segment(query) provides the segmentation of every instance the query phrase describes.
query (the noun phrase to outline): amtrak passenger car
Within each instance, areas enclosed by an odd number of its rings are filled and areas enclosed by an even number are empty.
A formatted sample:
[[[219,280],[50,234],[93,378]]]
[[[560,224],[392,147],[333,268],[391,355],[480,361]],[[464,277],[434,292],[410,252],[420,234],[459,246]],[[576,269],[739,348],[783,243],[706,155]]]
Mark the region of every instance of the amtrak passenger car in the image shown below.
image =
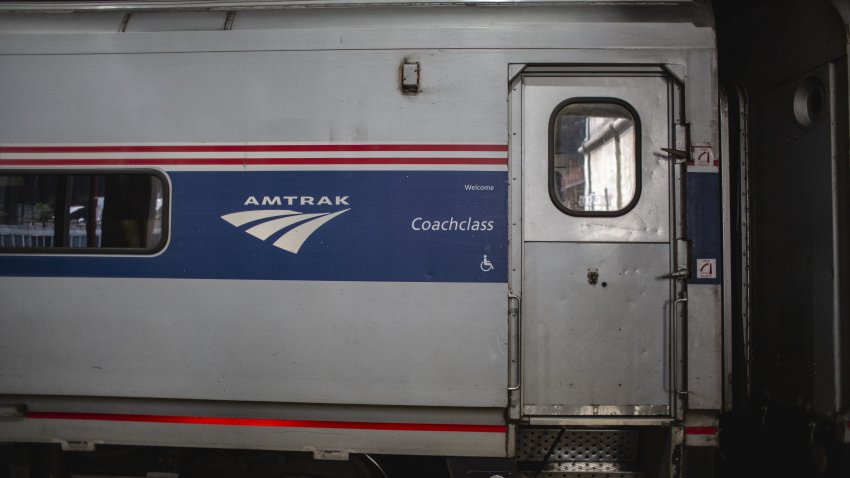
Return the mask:
[[[0,371],[0,438],[13,462],[37,476],[37,450],[66,465],[105,451],[142,449],[179,458],[201,449],[276,451],[283,476],[386,476],[402,456],[453,476],[672,476],[712,470],[723,403],[724,239],[714,31],[709,7],[700,1],[460,2],[254,1],[250,2],[20,3],[0,6]],[[195,476],[178,458],[145,470]]]

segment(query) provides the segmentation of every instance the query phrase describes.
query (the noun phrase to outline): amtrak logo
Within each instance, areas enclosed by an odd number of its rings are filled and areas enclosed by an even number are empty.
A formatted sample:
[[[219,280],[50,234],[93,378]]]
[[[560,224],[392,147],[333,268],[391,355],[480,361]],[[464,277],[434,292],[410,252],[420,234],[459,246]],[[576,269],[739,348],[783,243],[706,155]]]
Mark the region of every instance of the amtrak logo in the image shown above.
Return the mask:
[[[235,227],[250,226],[245,232],[263,241],[267,240],[282,230],[290,228],[287,232],[275,240],[274,246],[294,254],[297,254],[304,242],[320,227],[336,217],[350,210],[350,208],[331,213],[303,213],[290,210],[278,209],[272,210],[266,209],[243,211],[224,215],[220,217]]]

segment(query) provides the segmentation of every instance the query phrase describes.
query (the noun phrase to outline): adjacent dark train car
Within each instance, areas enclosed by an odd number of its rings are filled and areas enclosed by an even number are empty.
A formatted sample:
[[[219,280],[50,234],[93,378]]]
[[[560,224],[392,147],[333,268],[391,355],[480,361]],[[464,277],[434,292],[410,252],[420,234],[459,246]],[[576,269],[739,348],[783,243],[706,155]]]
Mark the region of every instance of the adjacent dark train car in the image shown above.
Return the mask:
[[[720,76],[728,102],[728,151],[731,167],[734,285],[732,346],[734,409],[725,435],[731,455],[740,450],[749,457],[736,462],[748,471],[804,476],[824,473],[847,477],[850,435],[850,276],[848,144],[848,17],[850,6],[844,1],[744,2],[716,2],[720,58]],[[765,456],[783,455],[785,460],[753,459],[757,450]]]

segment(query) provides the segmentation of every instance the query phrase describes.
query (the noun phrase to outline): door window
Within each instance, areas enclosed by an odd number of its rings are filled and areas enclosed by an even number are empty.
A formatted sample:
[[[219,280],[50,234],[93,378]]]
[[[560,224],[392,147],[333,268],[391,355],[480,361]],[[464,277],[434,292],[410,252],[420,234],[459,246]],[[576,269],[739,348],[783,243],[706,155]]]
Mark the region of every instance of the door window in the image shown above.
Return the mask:
[[[639,149],[639,121],[634,109],[622,101],[611,99],[574,99],[563,102],[554,111],[550,124],[550,195],[554,203],[567,214],[576,215],[610,216],[624,214],[634,206],[639,195],[640,182]]]

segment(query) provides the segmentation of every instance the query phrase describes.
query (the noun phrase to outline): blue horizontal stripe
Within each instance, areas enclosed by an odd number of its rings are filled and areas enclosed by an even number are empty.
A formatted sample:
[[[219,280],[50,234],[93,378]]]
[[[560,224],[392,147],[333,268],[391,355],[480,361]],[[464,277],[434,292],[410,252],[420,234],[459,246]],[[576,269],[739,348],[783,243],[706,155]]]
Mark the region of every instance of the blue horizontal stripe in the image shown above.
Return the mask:
[[[114,277],[365,281],[426,282],[507,282],[507,176],[505,172],[469,171],[316,171],[284,172],[170,172],[172,213],[170,245],[159,256],[111,257],[93,255],[57,256],[0,255],[0,276]],[[276,239],[293,228],[287,228],[263,241],[244,231],[260,221],[237,227],[222,219],[222,215],[255,209],[287,209],[306,214],[329,213],[350,209],[325,223],[307,238],[297,255],[273,246]],[[314,205],[300,203],[301,197],[312,197]]]

